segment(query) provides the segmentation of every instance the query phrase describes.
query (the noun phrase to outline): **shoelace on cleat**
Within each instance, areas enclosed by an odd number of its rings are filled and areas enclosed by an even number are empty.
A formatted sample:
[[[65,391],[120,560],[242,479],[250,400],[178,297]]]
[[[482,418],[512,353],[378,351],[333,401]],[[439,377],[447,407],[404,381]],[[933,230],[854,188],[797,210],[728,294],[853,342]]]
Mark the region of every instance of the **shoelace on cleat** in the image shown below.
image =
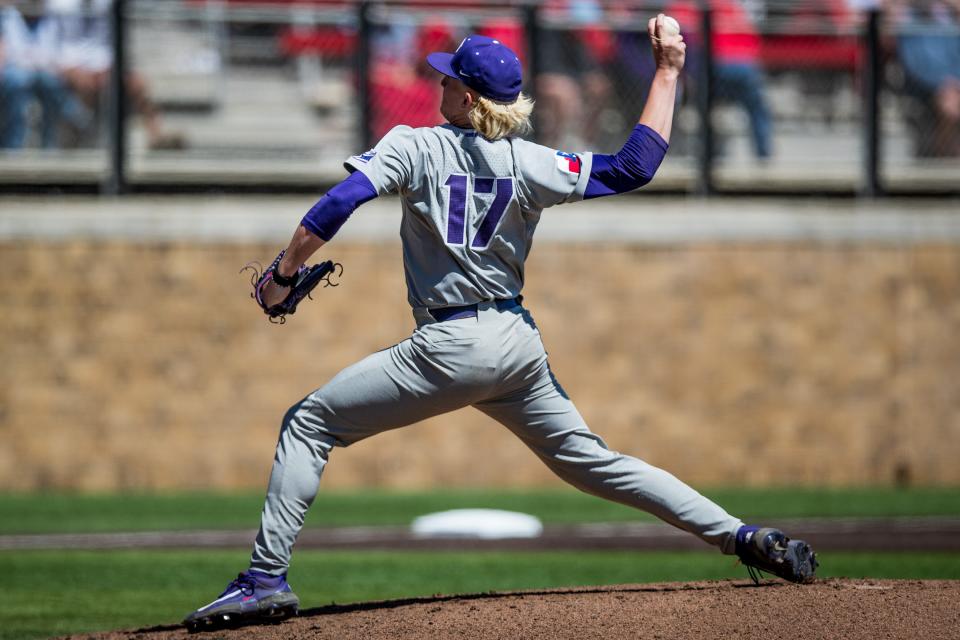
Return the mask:
[[[239,589],[244,596],[250,596],[254,595],[256,587],[256,581],[250,576],[244,573],[240,573],[237,578],[230,583],[221,595],[221,597],[233,589]]]
[[[773,573],[768,570],[764,570],[747,563],[741,557],[740,562],[747,568],[748,574],[756,586],[760,586],[760,581],[765,573]],[[782,543],[777,539],[773,544],[773,551],[775,552],[786,553],[789,549],[788,544]],[[790,541],[787,537],[787,543]]]

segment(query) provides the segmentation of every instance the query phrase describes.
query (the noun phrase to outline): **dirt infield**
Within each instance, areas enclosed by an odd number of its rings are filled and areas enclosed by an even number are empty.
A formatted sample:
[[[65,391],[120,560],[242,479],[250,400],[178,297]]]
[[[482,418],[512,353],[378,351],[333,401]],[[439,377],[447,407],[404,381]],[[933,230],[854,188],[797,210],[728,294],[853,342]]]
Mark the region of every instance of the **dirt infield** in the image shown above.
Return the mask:
[[[771,580],[758,587],[747,581],[731,581],[597,587],[436,597],[330,606],[304,610],[299,617],[275,625],[243,627],[191,635],[181,628],[170,626],[132,631],[72,636],[74,640],[151,640],[192,638],[196,640],[287,639],[452,639],[463,640],[503,638],[545,639],[624,638],[764,638],[843,638],[850,640],[885,638],[955,639],[960,636],[960,581],[914,581],[829,579],[806,587]]]

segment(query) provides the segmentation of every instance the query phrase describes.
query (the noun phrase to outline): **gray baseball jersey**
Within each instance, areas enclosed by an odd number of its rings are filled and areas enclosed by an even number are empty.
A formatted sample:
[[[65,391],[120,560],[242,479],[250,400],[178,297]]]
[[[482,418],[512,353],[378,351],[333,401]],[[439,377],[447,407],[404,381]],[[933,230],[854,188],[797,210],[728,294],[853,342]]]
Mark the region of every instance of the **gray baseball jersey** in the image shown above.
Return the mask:
[[[518,139],[487,141],[471,131],[447,125],[421,129],[397,126],[370,152],[348,159],[347,166],[365,173],[379,193],[399,193],[403,202],[402,242],[409,296],[418,326],[411,337],[353,364],[291,408],[284,419],[250,567],[275,575],[285,574],[300,529],[334,448],[466,406],[474,406],[511,430],[562,479],[584,491],[652,513],[731,554],[735,549],[735,534],[742,522],[667,472],[610,448],[590,429],[552,373],[539,331],[529,311],[519,304],[495,302],[516,297],[523,286],[524,264],[542,208],[583,198],[593,156],[564,153]],[[476,313],[442,322],[424,309],[476,304]]]
[[[581,199],[586,188],[593,154],[570,155],[516,137],[489,142],[473,130],[444,125],[430,128],[394,127],[372,151],[347,159],[345,167],[365,173],[380,195],[397,192],[402,199],[403,216],[401,234],[409,303],[414,307],[439,308],[516,297],[524,285],[524,265],[542,209],[555,205]]]

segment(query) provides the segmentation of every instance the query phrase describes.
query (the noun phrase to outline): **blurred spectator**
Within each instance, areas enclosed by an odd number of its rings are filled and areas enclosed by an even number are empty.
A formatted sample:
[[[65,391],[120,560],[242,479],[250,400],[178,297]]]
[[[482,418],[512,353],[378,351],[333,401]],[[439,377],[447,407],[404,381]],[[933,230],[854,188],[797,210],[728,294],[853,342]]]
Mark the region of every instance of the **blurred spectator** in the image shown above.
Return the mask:
[[[90,109],[97,110],[102,94],[109,85],[113,58],[111,46],[109,13],[113,0],[47,0],[47,14],[49,19],[56,21],[57,32],[60,42],[60,65],[64,78]],[[145,79],[135,72],[128,72],[125,78],[125,86],[128,97],[137,113],[142,117],[150,149],[177,149],[186,146],[182,135],[163,132],[157,111],[150,99]]]
[[[897,24],[897,48],[905,76],[905,92],[914,98],[916,111],[912,117],[916,130],[916,153],[922,157],[944,157],[960,155],[960,0],[916,0],[912,2],[891,2],[890,6]]]
[[[614,50],[615,54],[609,68],[609,75],[617,105],[616,109],[621,118],[618,135],[613,135],[614,139],[622,140],[627,137],[634,126],[637,106],[645,103],[650,84],[656,70],[656,66],[646,25],[646,19],[642,19],[642,24],[638,24],[637,17],[648,18],[650,12],[644,12],[638,15],[636,6],[621,2],[606,4],[608,22],[613,25],[628,24],[637,24],[626,29],[615,28],[614,35],[615,41]],[[674,127],[675,136],[671,141],[671,155],[686,154],[687,142],[679,128]],[[676,114],[682,109],[678,108]]]
[[[760,63],[761,57],[761,39],[751,19],[741,2],[737,0],[709,0],[709,5],[713,11],[713,36],[711,41],[714,59],[713,74],[715,100],[737,103],[747,112],[755,156],[761,160],[769,158],[772,153],[772,120],[765,96],[764,78]],[[688,79],[695,78],[696,69],[702,66],[702,41],[699,31],[701,19],[698,3],[688,0],[682,0],[667,4],[664,12],[678,19],[680,25],[691,25],[690,37],[685,37],[688,44],[687,61]]]
[[[544,4],[544,14],[547,18],[563,21],[563,27],[542,29],[539,53],[540,73],[536,79],[537,119],[537,142],[551,147],[575,150],[595,145],[599,132],[600,114],[607,105],[612,94],[612,86],[604,70],[605,64],[611,61],[615,53],[615,42],[612,34],[603,24],[603,8],[594,0],[547,0]],[[587,139],[573,138],[574,132],[581,134]]]
[[[767,73],[798,71],[793,79],[800,93],[801,111],[809,117],[817,115],[830,127],[837,118],[839,108],[837,102],[843,90],[856,82],[859,60],[862,52],[857,15],[853,3],[874,0],[806,0],[801,3],[793,3],[779,19],[784,21],[775,33],[764,34],[762,55]]]
[[[372,109],[373,115],[372,134],[375,139],[382,137],[397,124],[405,124],[413,127],[434,126],[444,120],[439,110],[441,92],[441,75],[426,64],[426,55],[434,51],[453,51],[457,46],[451,27],[442,21],[426,22],[415,30],[410,54],[405,56],[403,44],[388,47],[388,54],[375,59],[371,79]],[[397,41],[396,34],[390,34],[391,40]]]
[[[10,2],[0,2],[0,148],[18,149],[26,145],[28,130],[28,110],[34,99],[40,107],[39,145],[48,149],[58,146],[61,121],[76,127],[84,127],[90,118],[89,113],[74,96],[58,73],[56,58],[58,42],[54,25],[42,16],[41,2],[21,2],[28,14],[27,18]]]
[[[476,28],[476,33],[498,40],[515,52],[519,58],[522,64],[526,65],[530,62],[527,58],[525,25],[518,16],[505,15],[499,17],[485,20]]]
[[[11,36],[8,34],[11,12],[15,10],[5,4],[1,6],[0,23],[0,148],[17,148],[21,146],[25,131],[27,91],[27,83],[24,71],[11,62],[9,53]]]

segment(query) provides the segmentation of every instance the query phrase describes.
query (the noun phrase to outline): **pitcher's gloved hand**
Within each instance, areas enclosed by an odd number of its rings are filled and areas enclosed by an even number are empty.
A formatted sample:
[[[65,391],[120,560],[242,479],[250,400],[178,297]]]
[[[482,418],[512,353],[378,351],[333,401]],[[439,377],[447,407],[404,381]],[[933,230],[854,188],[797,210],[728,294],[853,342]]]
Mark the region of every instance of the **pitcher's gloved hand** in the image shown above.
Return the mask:
[[[259,263],[248,263],[241,271],[252,270],[251,283],[253,289],[251,296],[269,317],[270,321],[281,324],[285,323],[287,315],[292,315],[303,298],[308,297],[313,289],[322,281],[328,286],[338,286],[330,280],[332,274],[342,275],[342,265],[329,260],[309,267],[302,264],[294,275],[284,278],[278,273],[278,267],[285,253],[283,249],[270,266],[261,273]],[[266,288],[269,283],[286,290],[283,298],[278,302],[268,304],[266,298]]]

